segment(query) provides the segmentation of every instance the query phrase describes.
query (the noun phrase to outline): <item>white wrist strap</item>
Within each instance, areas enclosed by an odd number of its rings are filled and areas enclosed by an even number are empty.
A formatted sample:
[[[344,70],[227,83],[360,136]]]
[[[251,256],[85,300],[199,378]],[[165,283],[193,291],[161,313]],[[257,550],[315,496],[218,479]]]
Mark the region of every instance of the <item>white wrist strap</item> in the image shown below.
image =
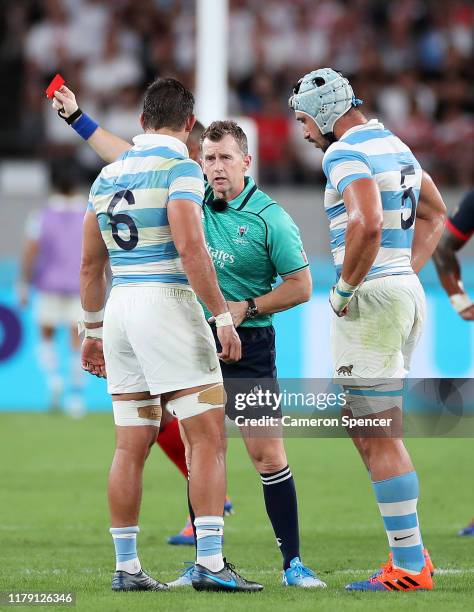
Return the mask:
[[[84,337],[102,338],[103,330],[103,326],[98,327],[94,328],[86,328],[84,321],[80,320],[78,323],[78,335],[81,335],[84,331]]]
[[[97,328],[85,328],[85,333],[84,337],[87,338],[101,339],[102,341],[103,335],[103,327],[99,327]]]
[[[101,310],[97,311],[87,311],[83,310],[83,321],[86,323],[100,323],[103,321],[104,309],[102,308]]]
[[[451,304],[455,311],[459,313],[473,305],[473,303],[467,294],[463,293],[455,294],[449,296]]]
[[[341,292],[348,293],[353,293],[357,290],[358,286],[358,285],[353,286],[346,282],[341,276],[338,281],[337,286],[337,287]]]
[[[215,316],[215,320],[216,326],[217,328],[225,326],[233,325],[233,321],[231,313],[228,311]]]

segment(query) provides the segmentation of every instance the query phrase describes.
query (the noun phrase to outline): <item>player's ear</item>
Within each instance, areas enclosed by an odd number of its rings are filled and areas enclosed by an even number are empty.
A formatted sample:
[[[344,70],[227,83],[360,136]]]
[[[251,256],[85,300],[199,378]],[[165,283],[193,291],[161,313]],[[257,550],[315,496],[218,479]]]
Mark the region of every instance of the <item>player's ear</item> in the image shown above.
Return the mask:
[[[192,114],[186,119],[185,126],[185,131],[189,133],[191,132],[196,122],[196,118],[194,114]]]
[[[139,118],[140,124],[143,130],[144,130],[144,117],[143,113],[141,113]]]

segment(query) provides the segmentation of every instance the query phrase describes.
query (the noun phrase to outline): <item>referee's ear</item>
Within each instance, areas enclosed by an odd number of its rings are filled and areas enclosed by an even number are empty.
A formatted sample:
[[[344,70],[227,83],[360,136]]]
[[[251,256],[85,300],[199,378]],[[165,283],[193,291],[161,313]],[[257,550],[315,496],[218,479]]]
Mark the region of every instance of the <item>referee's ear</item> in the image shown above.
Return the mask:
[[[252,158],[252,156],[248,154],[243,157],[243,166],[244,172],[247,172],[251,164]]]

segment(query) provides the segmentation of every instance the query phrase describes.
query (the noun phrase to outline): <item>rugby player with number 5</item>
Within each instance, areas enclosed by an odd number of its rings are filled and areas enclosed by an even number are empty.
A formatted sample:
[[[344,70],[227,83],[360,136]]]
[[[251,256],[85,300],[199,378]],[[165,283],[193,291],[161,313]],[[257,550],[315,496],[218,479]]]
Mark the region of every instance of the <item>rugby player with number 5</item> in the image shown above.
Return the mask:
[[[334,313],[332,332],[332,348],[335,377],[345,389],[353,417],[372,415],[389,418],[401,414],[401,380],[408,372],[411,355],[420,335],[425,315],[425,296],[417,274],[432,254],[442,233],[446,212],[444,203],[434,183],[405,144],[375,119],[369,120],[357,109],[363,102],[356,98],[348,80],[331,68],[322,68],[306,74],[295,87],[288,103],[301,125],[304,139],[324,151],[323,170],[327,180],[324,204],[329,219],[332,251],[338,279],[330,293],[329,300]],[[390,545],[390,559],[381,571],[364,581],[351,583],[346,588],[352,591],[380,591],[432,589],[431,562],[423,548],[417,514],[418,478],[402,439],[385,431],[378,437],[352,437],[369,472]]]

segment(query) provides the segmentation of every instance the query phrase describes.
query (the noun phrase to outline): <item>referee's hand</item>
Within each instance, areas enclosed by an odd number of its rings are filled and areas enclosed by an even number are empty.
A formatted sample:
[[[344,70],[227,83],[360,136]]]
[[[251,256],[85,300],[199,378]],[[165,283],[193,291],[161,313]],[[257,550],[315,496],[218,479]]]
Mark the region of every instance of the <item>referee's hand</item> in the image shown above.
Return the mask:
[[[217,328],[217,335],[222,348],[221,352],[218,355],[219,359],[226,363],[232,363],[240,360],[242,355],[241,348],[241,341],[235,329],[234,325],[226,325]]]

